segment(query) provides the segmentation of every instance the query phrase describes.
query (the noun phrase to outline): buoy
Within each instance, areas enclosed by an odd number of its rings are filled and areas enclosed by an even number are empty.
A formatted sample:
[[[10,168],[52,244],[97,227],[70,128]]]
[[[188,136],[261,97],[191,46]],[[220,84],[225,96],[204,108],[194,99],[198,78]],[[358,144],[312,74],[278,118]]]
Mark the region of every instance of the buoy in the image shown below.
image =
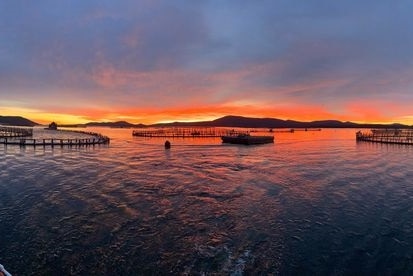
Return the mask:
[[[171,143],[167,140],[165,143],[165,149],[170,149],[171,145]]]

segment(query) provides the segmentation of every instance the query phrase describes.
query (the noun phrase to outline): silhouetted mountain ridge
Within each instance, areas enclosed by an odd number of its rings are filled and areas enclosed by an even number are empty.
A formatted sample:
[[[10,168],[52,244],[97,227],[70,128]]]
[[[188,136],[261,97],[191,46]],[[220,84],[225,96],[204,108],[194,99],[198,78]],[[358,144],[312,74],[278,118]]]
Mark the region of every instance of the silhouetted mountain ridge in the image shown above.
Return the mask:
[[[210,123],[215,126],[230,127],[242,127],[271,128],[298,127],[299,122],[293,121],[287,121],[279,119],[273,118],[255,118],[239,116],[234,116],[230,115],[215,120]]]
[[[165,126],[163,127],[172,126],[193,126],[226,127],[262,128],[406,128],[411,126],[396,123],[392,124],[360,124],[348,121],[344,122],[337,120],[320,120],[308,122],[303,122],[292,120],[285,120],[274,118],[257,118],[229,115],[212,121],[196,122],[178,122],[150,125],[153,126]]]
[[[256,128],[406,128],[411,126],[397,123],[389,124],[360,124],[348,121],[344,122],[336,120],[320,120],[308,122],[303,122],[292,120],[285,120],[274,118],[257,118],[229,115],[210,121],[162,123],[148,125],[140,124],[133,124],[126,121],[108,122],[91,122],[84,124],[58,125],[62,127],[102,127],[125,128],[158,127],[186,127],[193,126],[216,127],[233,127]],[[39,124],[19,116],[0,116],[0,124],[4,125],[27,126],[34,126]]]
[[[23,117],[19,116],[0,116],[0,125],[19,126],[25,126],[32,127],[38,125],[40,125],[39,124]]]
[[[139,127],[146,126],[142,124],[133,124],[126,121],[118,121],[116,122],[90,122],[85,124],[86,127],[91,126],[105,127],[124,128]]]

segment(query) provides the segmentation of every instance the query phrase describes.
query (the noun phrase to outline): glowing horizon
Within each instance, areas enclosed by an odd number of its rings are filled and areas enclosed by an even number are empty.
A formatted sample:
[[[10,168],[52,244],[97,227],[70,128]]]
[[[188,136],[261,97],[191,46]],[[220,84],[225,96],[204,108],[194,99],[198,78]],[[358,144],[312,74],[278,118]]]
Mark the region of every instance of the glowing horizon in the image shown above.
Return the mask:
[[[248,113],[242,113],[242,110],[237,110],[232,107],[233,112],[224,113],[219,107],[215,112],[207,112],[206,110],[201,113],[196,113],[186,110],[179,112],[179,110],[172,110],[164,112],[144,112],[136,116],[117,114],[109,114],[101,116],[94,116],[90,114],[84,115],[48,113],[35,110],[9,109],[1,115],[4,116],[21,116],[40,124],[46,125],[53,121],[59,124],[83,124],[91,122],[109,122],[126,121],[133,124],[143,124],[148,125],[160,123],[187,122],[211,121],[229,115],[256,118],[272,118],[284,120],[291,120],[295,121],[308,122],[320,120],[338,120],[344,122],[349,121],[355,123],[360,123],[387,124],[398,123],[408,125],[413,125],[413,116],[390,119],[380,118],[376,120],[365,120],[340,116],[336,116],[323,112],[318,113],[316,116],[311,115],[311,108],[307,114],[301,108],[294,112],[294,109],[290,109],[281,113],[275,113],[253,110]]]

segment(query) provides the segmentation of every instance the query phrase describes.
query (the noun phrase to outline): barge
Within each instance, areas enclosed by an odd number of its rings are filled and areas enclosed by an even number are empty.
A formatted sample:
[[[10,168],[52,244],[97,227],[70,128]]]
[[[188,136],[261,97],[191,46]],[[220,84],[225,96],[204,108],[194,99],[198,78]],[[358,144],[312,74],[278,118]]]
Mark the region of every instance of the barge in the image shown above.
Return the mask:
[[[248,134],[240,134],[242,135],[237,135],[221,136],[222,142],[225,143],[237,144],[250,145],[263,144],[270,143],[274,143],[274,136],[252,136]]]

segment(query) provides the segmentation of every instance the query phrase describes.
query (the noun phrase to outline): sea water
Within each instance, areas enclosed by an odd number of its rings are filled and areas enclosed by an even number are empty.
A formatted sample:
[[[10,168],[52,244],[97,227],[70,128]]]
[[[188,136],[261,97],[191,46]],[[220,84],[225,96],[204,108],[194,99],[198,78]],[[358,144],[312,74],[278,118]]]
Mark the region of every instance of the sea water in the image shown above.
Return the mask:
[[[74,147],[25,147],[0,145],[0,262],[12,275],[140,275],[191,274],[248,275],[255,274],[292,275],[413,274],[413,146],[377,144],[355,141],[356,129],[324,129],[316,131],[275,132],[275,143],[253,146],[222,144],[219,138],[169,139],[172,145],[168,151],[164,147],[165,138],[150,138],[132,137],[132,129],[86,128],[112,137],[110,145]],[[35,136],[46,138],[47,133],[40,129],[35,129]]]

